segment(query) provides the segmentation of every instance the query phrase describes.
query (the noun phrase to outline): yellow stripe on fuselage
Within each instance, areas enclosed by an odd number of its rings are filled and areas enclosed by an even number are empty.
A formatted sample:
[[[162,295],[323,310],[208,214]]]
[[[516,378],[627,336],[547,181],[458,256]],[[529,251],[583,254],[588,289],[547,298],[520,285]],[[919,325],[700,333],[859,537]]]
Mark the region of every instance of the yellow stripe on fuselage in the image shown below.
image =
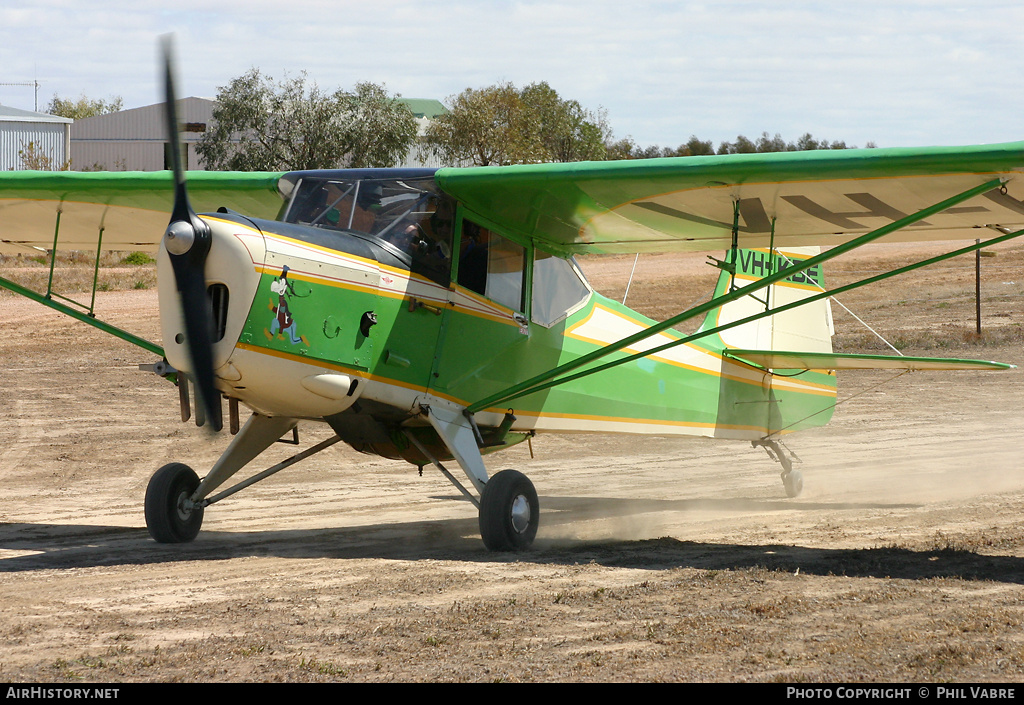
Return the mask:
[[[764,379],[766,372],[753,366],[738,364],[716,352],[704,349],[691,343],[681,343],[678,348],[666,350],[647,357],[672,366],[763,388],[768,386]],[[612,344],[649,326],[650,325],[596,302],[593,308],[583,319],[566,330],[565,336],[603,347]],[[825,384],[789,378],[776,378],[771,382],[795,392],[836,397],[835,388]],[[663,332],[654,335],[646,341],[644,347],[630,346],[622,349],[635,354],[680,339]],[[735,369],[737,373],[722,372],[725,367]],[[616,330],[610,326],[626,324]],[[598,322],[597,317],[604,317],[604,321]]]

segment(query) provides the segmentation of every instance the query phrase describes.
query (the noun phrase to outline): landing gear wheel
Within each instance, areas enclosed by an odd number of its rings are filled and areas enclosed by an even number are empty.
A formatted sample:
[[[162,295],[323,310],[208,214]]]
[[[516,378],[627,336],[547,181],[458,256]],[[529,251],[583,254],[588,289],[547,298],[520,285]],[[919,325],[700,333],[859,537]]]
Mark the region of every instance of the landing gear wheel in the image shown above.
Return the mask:
[[[179,463],[171,463],[160,468],[152,477],[147,488],[145,500],[145,515],[147,527],[153,539],[161,543],[182,543],[191,541],[198,535],[203,519],[204,508],[192,506],[188,501],[201,482],[196,474],[189,466]]]
[[[783,472],[781,475],[787,497],[794,498],[801,494],[803,487],[803,482],[802,473],[798,470],[789,469]]]
[[[533,484],[524,474],[514,470],[504,470],[491,477],[484,487],[480,500],[479,521],[480,533],[486,547],[493,551],[518,551],[527,549],[533,542],[539,526],[539,500]]]

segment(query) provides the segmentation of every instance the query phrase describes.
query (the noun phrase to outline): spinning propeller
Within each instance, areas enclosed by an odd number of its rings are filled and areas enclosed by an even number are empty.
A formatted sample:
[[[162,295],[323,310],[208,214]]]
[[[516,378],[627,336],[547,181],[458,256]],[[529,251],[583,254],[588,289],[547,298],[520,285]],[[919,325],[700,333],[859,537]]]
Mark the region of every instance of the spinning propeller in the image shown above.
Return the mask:
[[[180,140],[176,107],[171,37],[164,37],[162,42],[164,63],[165,111],[174,181],[174,201],[170,221],[164,236],[164,245],[169,255],[174,274],[183,316],[192,377],[197,392],[197,406],[205,410],[205,416],[215,431],[222,429],[222,419],[219,395],[214,384],[212,340],[213,316],[206,288],[205,264],[212,240],[210,227],[196,215],[189,203],[184,170],[181,161]]]

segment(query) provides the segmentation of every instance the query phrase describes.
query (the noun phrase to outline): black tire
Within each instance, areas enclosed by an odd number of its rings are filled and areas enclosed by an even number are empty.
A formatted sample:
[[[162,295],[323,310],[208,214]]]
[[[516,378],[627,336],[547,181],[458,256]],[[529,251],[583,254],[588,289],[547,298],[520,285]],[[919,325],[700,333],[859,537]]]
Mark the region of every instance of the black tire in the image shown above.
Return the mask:
[[[801,471],[796,470],[789,470],[781,474],[787,497],[792,498],[798,497],[801,493],[803,488],[803,480]]]
[[[493,551],[518,551],[528,549],[534,540],[539,526],[539,503],[537,494],[532,482],[523,474],[514,470],[504,470],[491,477],[484,487],[480,500],[479,521],[480,533],[486,547]]]
[[[147,488],[145,500],[145,515],[147,527],[153,539],[161,543],[182,543],[191,541],[197,536],[202,524],[204,511],[202,507],[194,507],[186,511],[181,504],[192,495],[201,483],[198,476],[189,466],[179,463],[171,463],[160,468],[152,477]]]

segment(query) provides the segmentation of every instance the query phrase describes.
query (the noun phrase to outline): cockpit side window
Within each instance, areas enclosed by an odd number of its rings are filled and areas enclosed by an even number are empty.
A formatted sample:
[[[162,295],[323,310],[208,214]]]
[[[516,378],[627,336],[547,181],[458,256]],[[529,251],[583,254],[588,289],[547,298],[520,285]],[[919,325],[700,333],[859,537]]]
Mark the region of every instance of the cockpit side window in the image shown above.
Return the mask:
[[[458,276],[458,284],[516,311],[524,311],[523,291],[525,267],[525,248],[470,220],[463,219]]]
[[[423,194],[416,198],[391,206],[391,210],[380,215],[377,220],[388,223],[376,232],[376,236],[410,256],[414,264],[414,271],[419,271],[416,266],[423,267],[422,273],[437,281],[442,273],[446,284],[450,276],[455,205],[448,197],[437,194]]]
[[[577,310],[583,305],[591,293],[591,289],[573,260],[560,258],[535,249],[531,314],[533,321],[549,328]]]

